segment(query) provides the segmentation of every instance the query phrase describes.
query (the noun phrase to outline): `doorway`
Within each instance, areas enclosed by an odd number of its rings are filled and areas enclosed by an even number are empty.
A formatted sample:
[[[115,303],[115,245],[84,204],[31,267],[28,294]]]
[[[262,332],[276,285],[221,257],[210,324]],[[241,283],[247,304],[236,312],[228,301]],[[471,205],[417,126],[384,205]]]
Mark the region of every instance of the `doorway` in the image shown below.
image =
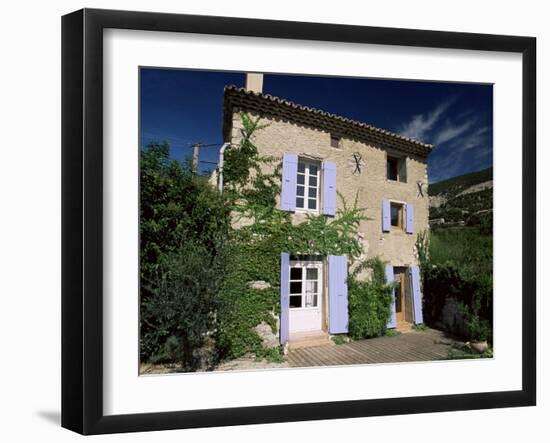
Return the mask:
[[[289,329],[290,333],[296,332],[315,331],[321,331],[322,327],[323,297],[323,265],[322,261],[315,261],[306,260],[302,261],[290,261],[290,283],[289,306]]]
[[[411,292],[407,289],[411,286],[407,283],[411,280],[409,274],[407,267],[394,267],[394,280],[396,284],[394,291],[395,302],[396,322],[399,323],[411,322],[410,307],[410,303],[407,302],[410,297],[406,296]]]

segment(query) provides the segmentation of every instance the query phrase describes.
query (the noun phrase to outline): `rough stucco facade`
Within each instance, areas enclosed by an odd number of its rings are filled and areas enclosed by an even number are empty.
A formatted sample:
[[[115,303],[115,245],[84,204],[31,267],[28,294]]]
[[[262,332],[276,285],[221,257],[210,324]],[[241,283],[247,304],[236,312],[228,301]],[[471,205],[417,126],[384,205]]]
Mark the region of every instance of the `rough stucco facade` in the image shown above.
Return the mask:
[[[254,134],[254,141],[261,155],[268,155],[282,158],[285,152],[292,152],[302,157],[323,161],[327,160],[335,163],[337,168],[336,188],[351,205],[357,196],[358,207],[365,208],[365,214],[369,219],[361,223],[359,230],[365,258],[377,256],[395,266],[407,266],[417,263],[415,248],[417,233],[428,228],[429,202],[426,190],[428,181],[426,159],[408,154],[405,159],[407,175],[406,182],[393,181],[386,178],[386,158],[388,150],[350,139],[341,135],[339,148],[331,147],[329,131],[304,126],[270,117],[261,117],[261,123],[268,125]],[[409,234],[399,229],[393,229],[389,232],[382,232],[382,214],[381,203],[384,198],[414,205],[414,232]],[[232,116],[231,143],[236,146],[240,141],[242,124],[239,112],[235,111]],[[360,153],[362,158],[361,173],[354,173],[355,168],[354,153]],[[305,218],[304,213],[296,212],[292,218],[297,224]],[[424,183],[424,196],[420,195],[417,182]],[[337,208],[341,208],[342,202],[338,197]],[[251,112],[251,116],[258,117],[257,113]],[[403,155],[398,150],[392,153]]]

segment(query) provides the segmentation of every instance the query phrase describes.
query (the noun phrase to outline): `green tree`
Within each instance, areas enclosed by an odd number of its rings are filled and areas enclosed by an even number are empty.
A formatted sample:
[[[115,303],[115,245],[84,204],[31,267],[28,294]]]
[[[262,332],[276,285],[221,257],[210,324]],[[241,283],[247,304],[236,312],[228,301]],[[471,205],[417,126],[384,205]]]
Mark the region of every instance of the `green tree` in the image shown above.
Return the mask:
[[[185,260],[184,256],[198,249],[204,256],[203,266],[210,265],[223,255],[229,224],[229,211],[220,195],[209,183],[206,176],[194,176],[188,164],[183,164],[170,158],[169,146],[165,143],[152,143],[140,152],[140,292],[141,310],[140,323],[141,335],[140,350],[142,362],[165,354],[166,339],[173,336],[181,337],[181,323],[186,314],[177,311],[173,314],[160,312],[161,307],[167,310],[174,309],[177,296],[173,279],[180,273],[194,276],[194,284],[186,283],[188,289],[192,287],[204,287],[211,276],[209,272],[196,272],[199,268],[196,260]],[[184,303],[182,308],[196,313],[198,323],[202,323],[201,312]],[[174,302],[166,302],[171,293]],[[180,269],[175,269],[175,263],[179,263]],[[192,271],[187,273],[186,266]]]

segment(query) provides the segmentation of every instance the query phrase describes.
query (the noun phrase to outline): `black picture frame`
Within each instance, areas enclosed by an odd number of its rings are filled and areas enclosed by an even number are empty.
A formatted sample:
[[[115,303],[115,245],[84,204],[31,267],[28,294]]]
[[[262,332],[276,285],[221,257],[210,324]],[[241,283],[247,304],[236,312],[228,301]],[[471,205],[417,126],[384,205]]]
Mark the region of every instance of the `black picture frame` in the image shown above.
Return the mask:
[[[157,13],[83,9],[64,16],[62,20],[62,426],[83,434],[95,434],[326,419],[526,406],[536,405],[536,104],[536,38],[312,23]],[[293,39],[508,52],[522,54],[522,87],[522,193],[523,197],[522,260],[522,390],[513,391],[412,397],[216,409],[106,416],[103,412],[102,274],[103,260],[103,161],[102,139],[103,135],[103,30],[108,28]]]

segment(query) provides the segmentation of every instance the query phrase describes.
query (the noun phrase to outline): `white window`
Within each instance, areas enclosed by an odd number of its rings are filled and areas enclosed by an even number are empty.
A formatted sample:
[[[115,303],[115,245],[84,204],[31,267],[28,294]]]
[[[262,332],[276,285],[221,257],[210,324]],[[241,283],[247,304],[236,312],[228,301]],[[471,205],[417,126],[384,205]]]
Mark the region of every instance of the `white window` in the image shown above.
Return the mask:
[[[320,291],[321,267],[321,263],[293,262],[290,268],[290,309],[315,308],[319,306]]]
[[[300,159],[298,160],[297,177],[296,200],[296,208],[299,209],[312,212],[318,212],[319,208],[319,192],[320,164],[317,162]]]

